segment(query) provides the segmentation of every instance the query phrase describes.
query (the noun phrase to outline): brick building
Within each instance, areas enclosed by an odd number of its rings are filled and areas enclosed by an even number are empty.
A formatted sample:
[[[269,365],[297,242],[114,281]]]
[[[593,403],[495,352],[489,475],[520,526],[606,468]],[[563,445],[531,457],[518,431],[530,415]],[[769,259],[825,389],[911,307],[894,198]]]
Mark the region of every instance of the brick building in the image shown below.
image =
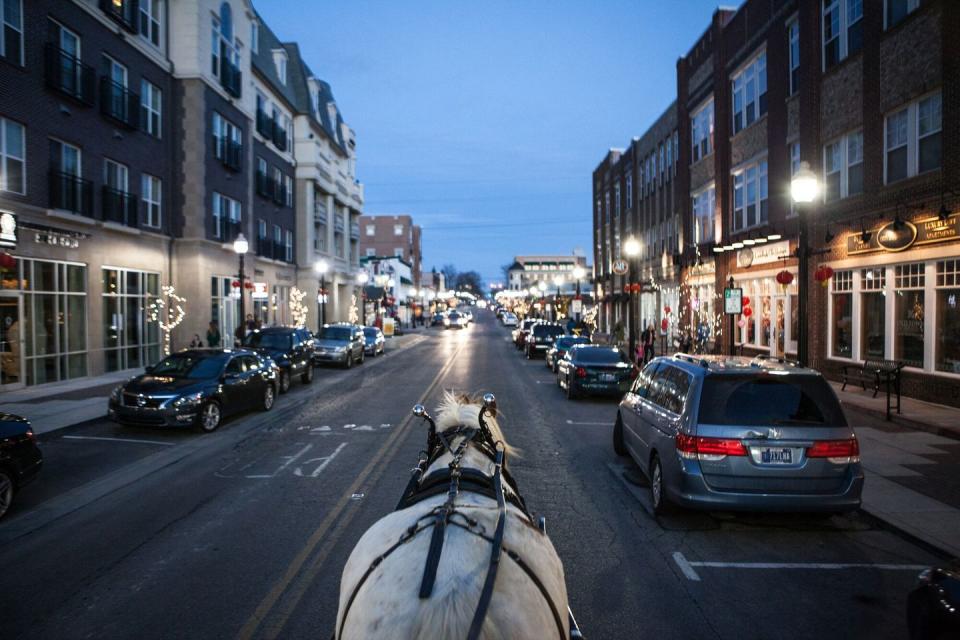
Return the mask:
[[[677,64],[677,113],[679,142],[677,186],[682,225],[678,259],[682,266],[678,320],[700,338],[700,349],[795,357],[799,331],[808,330],[810,364],[836,377],[842,365],[882,357],[904,362],[904,391],[918,397],[957,405],[960,370],[960,243],[960,164],[955,151],[960,143],[960,4],[945,1],[747,0],[738,10],[716,10],[704,34]],[[604,177],[627,153],[610,153],[593,175],[597,276],[603,281],[617,256],[616,238],[604,229],[617,186]],[[820,178],[822,198],[799,213],[790,196],[790,181],[804,160]],[[731,319],[722,315],[722,290],[731,277],[749,299],[751,312]],[[797,278],[798,214],[808,217],[812,276],[804,283]],[[803,286],[810,292],[807,318],[798,317],[798,294]]]
[[[364,257],[399,257],[410,266],[415,287],[419,287],[422,262],[421,226],[415,225],[410,215],[367,215],[359,217],[360,235],[360,250]]]
[[[163,337],[150,311],[163,285],[172,284],[183,298],[186,314],[173,336],[173,347],[187,344],[195,333],[204,338],[209,321],[217,323],[226,345],[239,322],[241,295],[247,312],[272,325],[292,322],[287,300],[294,285],[315,292],[314,261],[324,256],[330,260],[333,290],[327,318],[348,319],[359,262],[357,218],[363,206],[363,187],[356,179],[355,137],[339,112],[328,85],[312,75],[293,44],[280,42],[247,0],[29,0],[11,0],[0,8],[4,28],[0,35],[0,247],[14,259],[0,277],[0,390],[141,367],[159,358]],[[241,233],[250,241],[245,273],[253,288],[235,287],[239,263],[231,242]],[[329,228],[318,214],[329,211],[334,223]]]

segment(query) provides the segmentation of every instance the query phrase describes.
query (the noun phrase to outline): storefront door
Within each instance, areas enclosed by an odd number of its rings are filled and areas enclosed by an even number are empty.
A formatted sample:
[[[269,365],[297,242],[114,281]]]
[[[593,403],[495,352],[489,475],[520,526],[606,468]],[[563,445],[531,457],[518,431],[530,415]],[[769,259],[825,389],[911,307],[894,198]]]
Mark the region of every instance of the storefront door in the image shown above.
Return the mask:
[[[7,390],[23,386],[23,347],[22,296],[17,293],[5,293],[0,293],[0,388]]]
[[[772,306],[770,353],[771,357],[785,357],[796,354],[797,310],[797,295],[776,295],[772,297]]]

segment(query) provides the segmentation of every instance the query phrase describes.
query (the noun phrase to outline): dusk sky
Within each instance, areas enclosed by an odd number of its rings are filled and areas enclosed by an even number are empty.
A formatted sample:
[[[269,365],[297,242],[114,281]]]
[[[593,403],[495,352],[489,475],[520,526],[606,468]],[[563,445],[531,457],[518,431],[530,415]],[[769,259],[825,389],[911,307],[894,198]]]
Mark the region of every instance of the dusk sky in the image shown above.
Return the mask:
[[[357,134],[359,179],[366,185],[366,214],[410,214],[423,228],[424,270],[452,263],[460,270],[477,270],[487,283],[504,280],[501,268],[518,254],[549,253],[567,254],[580,247],[591,261],[591,173],[610,147],[623,147],[648,127],[676,96],[675,64],[708,25],[717,0],[621,0],[538,2],[391,2],[381,1],[317,2],[257,0],[254,5],[282,41],[297,41],[313,71],[331,84],[340,109]]]

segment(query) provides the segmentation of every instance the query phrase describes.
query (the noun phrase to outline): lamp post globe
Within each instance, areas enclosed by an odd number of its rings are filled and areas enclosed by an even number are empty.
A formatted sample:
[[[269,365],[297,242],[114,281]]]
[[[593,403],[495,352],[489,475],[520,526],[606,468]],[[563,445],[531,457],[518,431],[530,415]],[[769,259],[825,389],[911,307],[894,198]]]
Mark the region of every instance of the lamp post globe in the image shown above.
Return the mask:
[[[241,256],[247,253],[249,249],[249,243],[241,231],[233,242],[233,249],[235,253]]]
[[[238,325],[235,331],[235,337],[242,343],[245,333],[245,301],[244,288],[245,282],[244,263],[245,255],[249,248],[249,244],[242,232],[237,235],[232,245],[235,254],[237,254],[239,262],[238,274],[239,290],[239,312]]]
[[[635,259],[639,256],[641,249],[640,241],[631,235],[625,242],[623,248],[623,253],[627,257],[628,269],[628,283],[632,282],[634,275],[634,265]],[[632,297],[628,297],[629,348],[631,358],[635,357],[636,349],[636,323],[635,302]]]
[[[806,204],[814,201],[819,193],[820,187],[816,174],[812,171],[808,162],[802,161],[798,170],[791,180],[791,196],[794,202],[800,204]]]
[[[813,212],[813,206],[820,192],[820,185],[808,162],[802,161],[798,170],[791,180],[791,196],[798,209],[798,244],[797,248],[798,266],[798,300],[799,334],[797,338],[797,354],[799,363],[805,367],[808,363],[808,348],[807,311],[809,269],[808,227],[809,217]]]

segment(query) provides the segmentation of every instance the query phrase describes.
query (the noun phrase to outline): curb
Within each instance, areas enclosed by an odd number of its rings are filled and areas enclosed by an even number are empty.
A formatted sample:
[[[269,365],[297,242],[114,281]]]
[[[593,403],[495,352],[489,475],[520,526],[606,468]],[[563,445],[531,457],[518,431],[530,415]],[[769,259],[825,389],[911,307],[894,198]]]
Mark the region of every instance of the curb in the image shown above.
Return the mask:
[[[936,544],[902,528],[878,515],[874,514],[862,505],[857,512],[876,525],[880,528],[886,530],[911,543],[922,548],[933,555],[941,558],[945,560],[953,559],[955,556],[953,552],[942,548]]]
[[[886,413],[885,409],[875,409],[861,406],[856,404],[843,402],[841,397],[841,405],[845,408],[849,408],[881,419],[889,423],[947,438],[960,441],[960,431],[916,421],[906,418],[901,414],[891,413],[892,420],[886,421]]]

